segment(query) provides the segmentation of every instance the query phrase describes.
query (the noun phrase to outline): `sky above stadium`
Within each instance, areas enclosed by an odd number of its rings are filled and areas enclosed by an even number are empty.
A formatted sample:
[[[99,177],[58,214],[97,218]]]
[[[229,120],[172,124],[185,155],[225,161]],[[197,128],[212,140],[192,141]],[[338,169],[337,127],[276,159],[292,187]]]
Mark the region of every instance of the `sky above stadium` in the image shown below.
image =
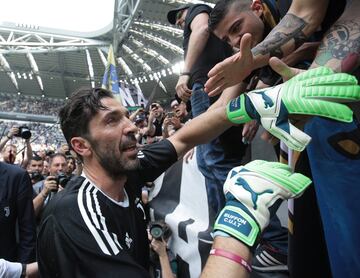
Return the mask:
[[[98,30],[108,25],[113,20],[114,4],[114,0],[104,0],[102,1],[96,0],[14,0],[8,0],[4,1],[0,1],[1,5],[0,14],[0,22],[13,22],[23,24],[29,24],[58,29],[80,32],[90,32]]]

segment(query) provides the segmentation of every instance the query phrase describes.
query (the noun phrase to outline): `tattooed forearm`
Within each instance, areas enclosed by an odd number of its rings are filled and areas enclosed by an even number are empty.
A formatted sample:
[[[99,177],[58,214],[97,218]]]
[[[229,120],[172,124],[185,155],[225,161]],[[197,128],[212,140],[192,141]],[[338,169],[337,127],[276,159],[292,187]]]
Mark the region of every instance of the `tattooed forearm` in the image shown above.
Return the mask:
[[[284,55],[281,47],[287,43],[292,40],[294,41],[294,49],[301,45],[306,39],[306,37],[303,31],[307,24],[303,19],[293,14],[287,14],[273,30],[269,34],[264,41],[257,45],[252,51],[254,55],[262,54],[263,55],[270,54],[270,56],[275,56],[280,58]]]
[[[346,72],[351,72],[356,69],[359,65],[360,61],[360,25],[358,22],[351,20],[339,22],[333,26],[331,28],[324,38],[319,48],[315,61],[316,64],[320,66],[329,65],[331,64],[334,69],[339,71]]]

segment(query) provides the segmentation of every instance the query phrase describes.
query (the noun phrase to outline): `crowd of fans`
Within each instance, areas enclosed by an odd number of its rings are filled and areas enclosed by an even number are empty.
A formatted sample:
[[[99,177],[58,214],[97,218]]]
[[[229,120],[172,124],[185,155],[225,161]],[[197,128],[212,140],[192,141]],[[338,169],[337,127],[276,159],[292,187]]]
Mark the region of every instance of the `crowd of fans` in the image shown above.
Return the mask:
[[[64,104],[64,100],[60,99],[39,97],[35,96],[17,95],[5,93],[0,93],[0,111],[22,113],[40,115],[44,115],[57,116],[60,107]]]

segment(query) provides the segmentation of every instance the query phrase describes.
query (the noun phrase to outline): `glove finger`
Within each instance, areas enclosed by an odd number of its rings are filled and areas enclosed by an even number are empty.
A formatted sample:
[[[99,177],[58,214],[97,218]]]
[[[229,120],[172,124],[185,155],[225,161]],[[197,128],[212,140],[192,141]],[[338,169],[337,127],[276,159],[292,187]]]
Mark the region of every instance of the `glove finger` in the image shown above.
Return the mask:
[[[344,73],[335,73],[333,74],[321,76],[316,76],[311,78],[305,79],[301,81],[302,85],[306,87],[311,86],[317,86],[322,85],[320,86],[327,85],[340,86],[353,85],[357,85],[357,80],[354,76]]]
[[[298,129],[287,121],[285,122],[276,122],[275,119],[265,118],[261,118],[261,122],[264,128],[270,132],[273,135],[283,141],[290,148],[294,150],[301,151],[304,149],[311,140],[310,136]]]
[[[290,113],[293,114],[311,115],[324,117],[332,119],[343,122],[352,122],[353,118],[353,111],[347,106],[343,104],[328,101],[320,100],[312,99],[314,100],[303,100],[297,103],[295,107],[295,102],[291,103],[293,104],[291,108],[286,107]]]
[[[250,171],[250,172],[244,172],[240,175],[244,176],[251,175],[251,171],[257,173],[260,175],[269,179],[279,187],[284,189],[290,193],[290,197],[295,197],[302,193],[312,182],[309,178],[301,174],[297,173],[292,173],[291,169],[286,165],[282,163],[276,162],[266,162],[266,161],[260,164],[254,164],[250,163],[245,165],[244,168]]]
[[[318,77],[322,76],[331,75],[334,73],[330,68],[324,67],[319,67],[314,69],[308,70],[300,74],[299,74],[290,80],[304,81],[302,80],[310,79],[314,77]]]

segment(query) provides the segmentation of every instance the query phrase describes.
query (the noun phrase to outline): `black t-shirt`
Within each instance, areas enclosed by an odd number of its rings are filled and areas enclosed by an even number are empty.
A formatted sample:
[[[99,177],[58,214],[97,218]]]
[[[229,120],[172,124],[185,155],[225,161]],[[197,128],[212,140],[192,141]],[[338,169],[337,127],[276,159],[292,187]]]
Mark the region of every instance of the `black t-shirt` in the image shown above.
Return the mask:
[[[44,212],[37,243],[39,269],[42,277],[148,277],[149,255],[149,246],[146,231],[146,219],[141,197],[141,187],[147,181],[152,181],[162,173],[177,160],[176,150],[168,140],[162,140],[161,142],[146,146],[138,155],[141,164],[138,169],[128,174],[128,179],[125,186],[126,196],[121,204],[108,197],[95,185],[85,177],[75,177],[67,185],[66,189],[59,193],[49,203]]]
[[[207,75],[211,68],[218,63],[222,61],[226,58],[232,55],[232,49],[230,45],[216,37],[214,34],[210,33],[208,40],[204,49],[196,60],[191,70],[191,74],[189,83],[190,89],[194,83],[198,83],[205,84],[208,78]],[[185,18],[184,37],[183,44],[184,54],[186,58],[190,36],[192,31],[190,26],[194,18],[201,13],[205,13],[209,14],[212,10],[209,6],[202,4],[197,4],[189,7],[187,14]]]
[[[155,132],[153,136],[162,136],[162,126],[165,118],[166,117],[162,116],[161,120],[155,119],[153,123],[155,127]]]

